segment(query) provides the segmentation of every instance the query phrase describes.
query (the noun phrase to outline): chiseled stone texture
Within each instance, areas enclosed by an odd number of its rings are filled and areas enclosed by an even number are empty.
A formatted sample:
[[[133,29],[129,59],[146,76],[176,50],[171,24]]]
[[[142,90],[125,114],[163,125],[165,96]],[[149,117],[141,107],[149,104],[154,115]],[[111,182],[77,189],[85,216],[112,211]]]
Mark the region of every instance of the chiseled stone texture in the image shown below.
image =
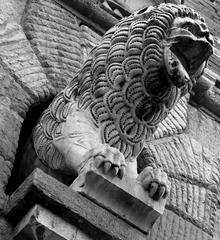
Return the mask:
[[[214,238],[213,240],[219,240],[220,238],[220,209],[218,209],[216,215],[215,227]]]
[[[217,194],[219,183],[219,161],[208,149],[204,147],[198,142],[186,134],[182,134],[169,138],[165,138],[147,143],[143,152],[139,160],[139,164],[144,168],[144,163],[160,167],[167,172],[171,182],[171,192],[166,207],[171,212],[167,216],[167,220],[169,223],[170,214],[177,214],[175,221],[174,219],[172,228],[176,230],[175,224],[182,222],[188,221],[187,225],[191,226],[193,224],[198,234],[189,239],[208,239],[208,235],[210,236],[210,240],[214,232],[214,227],[218,202],[218,198]],[[152,237],[152,239],[170,239],[157,236],[157,238]],[[164,227],[163,220],[157,224],[161,224],[160,229]],[[173,232],[173,239],[177,239],[175,234]],[[184,237],[188,230],[181,236]],[[200,238],[201,233],[203,238]]]
[[[55,88],[57,92],[63,88],[70,80],[76,72],[81,67],[82,61],[82,54],[79,22],[74,15],[63,8],[53,0],[30,0],[26,9],[26,13],[23,19],[23,23],[22,24],[24,31],[41,63],[48,78],[51,83]]]
[[[200,143],[195,140],[191,138],[186,134],[182,134],[168,139],[163,139],[153,142],[146,144],[143,153],[143,157],[145,157],[147,163],[148,158],[154,162],[158,167],[162,167],[169,175],[171,177],[181,180],[191,182],[195,184],[202,184],[207,187],[215,186],[219,184],[219,180],[218,159],[215,158],[207,148],[203,147]]]
[[[18,82],[11,76],[5,67],[4,65],[3,67],[1,62],[0,64],[0,79],[1,85],[0,89],[1,107],[7,106],[11,113],[14,112],[18,114],[21,118],[24,118],[27,111],[31,101],[31,98],[28,93],[26,93],[22,86],[20,86]]]
[[[59,4],[52,0],[30,0],[26,8],[26,12],[23,18],[22,25],[26,35],[30,42],[51,84],[56,90],[58,92],[71,80],[74,75],[80,68],[82,64],[86,59],[91,49],[97,44],[101,37],[87,26],[83,24],[81,25],[80,21],[70,12],[59,5]]]
[[[22,27],[15,22],[13,16],[8,13],[5,9],[13,11],[13,6],[11,1],[8,2],[0,9],[5,13],[0,16],[0,78],[1,82],[0,95],[1,104],[0,109],[0,154],[1,158],[0,162],[1,166],[0,179],[1,195],[0,204],[0,208],[2,208],[4,204],[5,194],[3,194],[12,170],[18,143],[22,123],[30,106],[46,100],[50,97],[53,90],[48,80],[40,63],[24,33]],[[23,10],[25,4],[22,0],[22,8],[18,16]],[[0,6],[4,5],[1,1]]]
[[[146,240],[199,240],[213,240],[213,237],[199,228],[197,227],[186,219],[180,217],[176,214],[169,210],[166,210],[161,218],[160,217],[154,225],[152,230]]]
[[[0,201],[0,208],[2,209],[6,197],[3,191],[4,191],[9,179],[13,165],[18,144],[19,136],[22,123],[29,108],[34,103],[38,103],[42,100],[45,100],[49,95],[49,83],[37,58],[32,49],[30,44],[25,35],[20,25],[14,22],[8,22],[4,20],[0,20],[0,79],[1,81],[0,96],[1,103],[0,108],[0,154],[1,158],[0,163],[1,168],[0,177],[0,190],[1,194]]]
[[[27,112],[31,104],[36,103],[43,99],[46,99],[49,95],[48,82],[42,68],[27,39],[21,27],[14,22],[8,23],[10,22],[0,21],[0,82],[1,80],[0,97],[1,102],[0,109],[0,152],[1,160],[0,185],[1,191],[0,208],[2,208],[4,204],[5,194],[3,193],[10,177],[17,148],[21,126]]]
[[[75,72],[81,65],[83,54],[81,51],[82,41],[87,51],[93,47],[95,40],[98,36],[86,27],[79,28],[76,18],[58,5],[53,1],[28,1],[23,18],[23,28],[14,21],[20,22],[27,1],[10,0],[4,3],[0,1],[1,10],[0,25],[0,53],[1,71],[0,75],[1,81],[0,97],[1,101],[0,114],[1,112],[0,125],[0,136],[2,136],[0,142],[1,169],[2,169],[0,176],[1,193],[0,205],[3,206],[6,197],[3,192],[10,176],[17,147],[21,126],[23,121],[30,106],[46,100],[53,95],[69,81]],[[55,82],[59,82],[62,86],[58,86]],[[26,38],[31,38],[31,42]],[[81,41],[83,37],[85,40]]]
[[[1,83],[0,94],[0,170],[0,208],[4,205],[6,197],[3,192],[10,176],[19,137],[21,125],[29,105],[54,94],[66,85],[79,68],[91,49],[101,37],[83,24],[71,13],[60,6],[52,0],[28,0],[22,23],[23,29],[12,21],[20,22],[27,0],[0,0],[1,11],[0,46],[0,79]],[[149,235],[148,240],[168,240],[172,239],[185,240],[220,240],[218,215],[216,190],[219,185],[219,162],[220,150],[219,145],[220,127],[219,123],[193,107],[189,107],[188,114],[186,98],[183,98],[181,102],[162,123],[154,135],[153,142],[147,143],[139,162],[141,170],[146,164],[154,164],[164,169],[169,175],[172,185],[172,189],[167,205],[167,209],[162,217],[158,219]],[[210,0],[185,0],[186,5],[191,6],[204,14],[211,30],[215,37],[216,51],[209,64],[210,70],[219,74],[220,59],[219,55],[220,45],[219,39],[220,35],[219,20],[216,16],[220,8],[220,4],[218,0],[214,6]],[[0,239],[6,239],[11,230],[4,219],[0,219]],[[188,128],[189,135],[183,134]],[[140,1],[135,1],[135,6]],[[5,20],[12,22],[7,24]],[[210,151],[217,156],[211,155]],[[209,150],[201,146],[206,146]]]
[[[2,19],[12,22],[10,21],[15,21],[15,22],[19,23],[22,17],[25,7],[27,0],[10,0],[4,1],[6,0],[0,0],[0,15],[1,15],[0,19]]]
[[[193,107],[189,105],[189,127],[188,125],[190,135],[199,142],[207,147],[212,153],[216,155],[216,157],[220,158],[220,138],[219,140],[220,132],[220,122],[218,121],[214,118],[203,111],[202,109]]]
[[[4,190],[10,176],[13,165],[14,160],[19,138],[20,130],[26,111],[27,111],[30,97],[25,91],[4,68],[0,63],[0,80],[1,84],[0,91],[0,103],[1,101],[0,110],[0,170],[0,189]],[[1,198],[5,198],[4,194],[0,194]],[[0,199],[0,208],[2,207],[3,201],[2,203]]]
[[[0,34],[0,59],[5,70],[7,70],[14,78],[17,83],[28,93],[30,102],[29,105],[33,103],[37,104],[40,100],[45,99],[49,96],[51,91],[52,91],[48,81],[44,72],[35,54],[32,49],[30,44],[25,35],[20,25],[15,23],[1,22],[0,25],[1,29]]]
[[[57,240],[91,240],[93,239],[78,228],[62,219],[61,217],[57,216],[48,210],[41,206],[36,204],[24,217],[19,223],[16,227],[14,231],[14,240],[32,239],[41,240],[52,240],[50,239]]]
[[[152,139],[158,139],[170,136],[174,136],[174,135],[182,133],[186,130],[188,121],[187,115],[188,117],[188,101],[189,95],[182,97],[168,115],[158,126],[158,127],[153,135]]]

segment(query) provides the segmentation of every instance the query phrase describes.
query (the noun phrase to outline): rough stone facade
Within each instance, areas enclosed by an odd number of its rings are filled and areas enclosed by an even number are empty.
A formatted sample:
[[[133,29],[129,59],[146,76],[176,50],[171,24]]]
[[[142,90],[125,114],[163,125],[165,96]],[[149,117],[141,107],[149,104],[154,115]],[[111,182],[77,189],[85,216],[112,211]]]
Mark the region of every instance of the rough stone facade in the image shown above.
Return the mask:
[[[1,10],[0,15],[0,78],[1,82],[0,93],[0,198],[0,240],[11,239],[12,228],[11,223],[5,219],[5,212],[11,192],[6,189],[14,166],[19,163],[18,150],[23,141],[20,136],[27,136],[21,133],[27,115],[37,107],[42,107],[41,113],[52,97],[70,81],[72,77],[80,68],[88,53],[100,39],[102,34],[120,18],[128,14],[132,1],[115,1],[122,4],[117,7],[110,1],[101,2],[92,0],[90,8],[106,12],[105,19],[100,20],[98,15],[85,16],[73,7],[69,1],[53,0],[12,0],[8,1],[0,1]],[[162,123],[152,139],[146,143],[143,151],[139,158],[139,168],[140,172],[146,165],[155,165],[161,167],[169,176],[171,183],[171,191],[164,214],[154,225],[147,239],[152,240],[167,240],[171,239],[194,240],[216,240],[220,239],[219,183],[220,179],[220,87],[220,30],[219,26],[220,2],[213,3],[209,0],[197,1],[185,0],[185,4],[194,8],[204,15],[215,40],[215,50],[202,81],[195,87],[188,103],[189,96],[183,99],[181,104],[177,105],[166,120]],[[138,0],[138,6],[143,6],[147,2]],[[159,1],[147,1],[148,6]],[[86,6],[87,1],[81,1]]]

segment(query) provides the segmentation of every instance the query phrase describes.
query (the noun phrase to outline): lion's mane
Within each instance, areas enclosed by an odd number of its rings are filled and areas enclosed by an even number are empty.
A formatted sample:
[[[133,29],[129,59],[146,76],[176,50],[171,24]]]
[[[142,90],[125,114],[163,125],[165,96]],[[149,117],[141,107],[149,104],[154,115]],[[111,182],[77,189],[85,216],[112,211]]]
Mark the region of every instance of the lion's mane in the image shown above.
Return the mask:
[[[164,65],[163,52],[163,42],[172,26],[174,20],[178,17],[187,17],[204,21],[197,12],[183,5],[162,4],[149,10],[141,11],[122,20],[105,34],[99,45],[93,49],[90,55],[78,73],[72,80],[65,89],[58,94],[48,109],[44,112],[43,116],[34,131],[34,142],[38,156],[45,164],[54,169],[59,169],[61,164],[61,157],[59,152],[55,149],[52,143],[53,139],[59,137],[62,133],[59,124],[65,121],[73,102],[77,102],[79,108],[89,110],[95,123],[101,130],[104,142],[120,150],[124,155],[127,160],[130,156],[135,156],[142,150],[143,140],[154,132],[158,124],[166,117],[168,113],[181,96],[182,91],[168,81],[163,70]]]

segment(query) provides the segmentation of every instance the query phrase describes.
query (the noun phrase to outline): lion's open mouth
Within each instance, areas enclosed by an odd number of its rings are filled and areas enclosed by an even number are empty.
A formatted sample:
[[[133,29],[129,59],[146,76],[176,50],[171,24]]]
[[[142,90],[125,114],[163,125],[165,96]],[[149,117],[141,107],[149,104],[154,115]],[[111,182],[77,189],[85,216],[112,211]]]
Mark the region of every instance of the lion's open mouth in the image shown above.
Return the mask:
[[[196,40],[188,36],[186,37],[181,37],[180,39],[176,38],[177,41],[172,45],[170,49],[180,62],[190,77],[196,74],[200,68],[208,59],[213,52],[213,48],[212,48],[211,44],[204,40]]]
[[[170,80],[177,88],[188,85],[188,90],[190,90],[195,83],[196,79],[198,79],[202,74],[208,60],[210,56],[213,52],[213,48],[211,44],[204,38],[200,39],[190,34],[188,35],[177,35],[169,39],[169,40],[165,46],[164,53],[166,69]]]

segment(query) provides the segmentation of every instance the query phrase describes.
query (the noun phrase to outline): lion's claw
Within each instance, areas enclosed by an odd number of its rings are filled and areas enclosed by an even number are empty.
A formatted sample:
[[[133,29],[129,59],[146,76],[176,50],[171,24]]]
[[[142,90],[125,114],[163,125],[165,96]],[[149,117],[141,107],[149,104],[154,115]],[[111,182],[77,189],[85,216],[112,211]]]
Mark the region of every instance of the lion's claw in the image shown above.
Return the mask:
[[[124,156],[123,155],[120,151],[115,148],[111,147],[107,144],[103,144],[89,151],[86,158],[88,160],[93,159],[91,160],[95,162],[95,166],[98,168],[102,168],[105,174],[109,174],[110,173],[113,177],[117,176],[121,178],[123,177],[125,173],[125,169],[126,165]]]
[[[149,192],[149,195],[153,200],[158,201],[163,198],[165,199],[167,197],[170,190],[170,183],[168,179],[167,174],[159,169],[154,169],[151,167],[146,167],[140,174],[138,178],[141,182],[144,189]]]

